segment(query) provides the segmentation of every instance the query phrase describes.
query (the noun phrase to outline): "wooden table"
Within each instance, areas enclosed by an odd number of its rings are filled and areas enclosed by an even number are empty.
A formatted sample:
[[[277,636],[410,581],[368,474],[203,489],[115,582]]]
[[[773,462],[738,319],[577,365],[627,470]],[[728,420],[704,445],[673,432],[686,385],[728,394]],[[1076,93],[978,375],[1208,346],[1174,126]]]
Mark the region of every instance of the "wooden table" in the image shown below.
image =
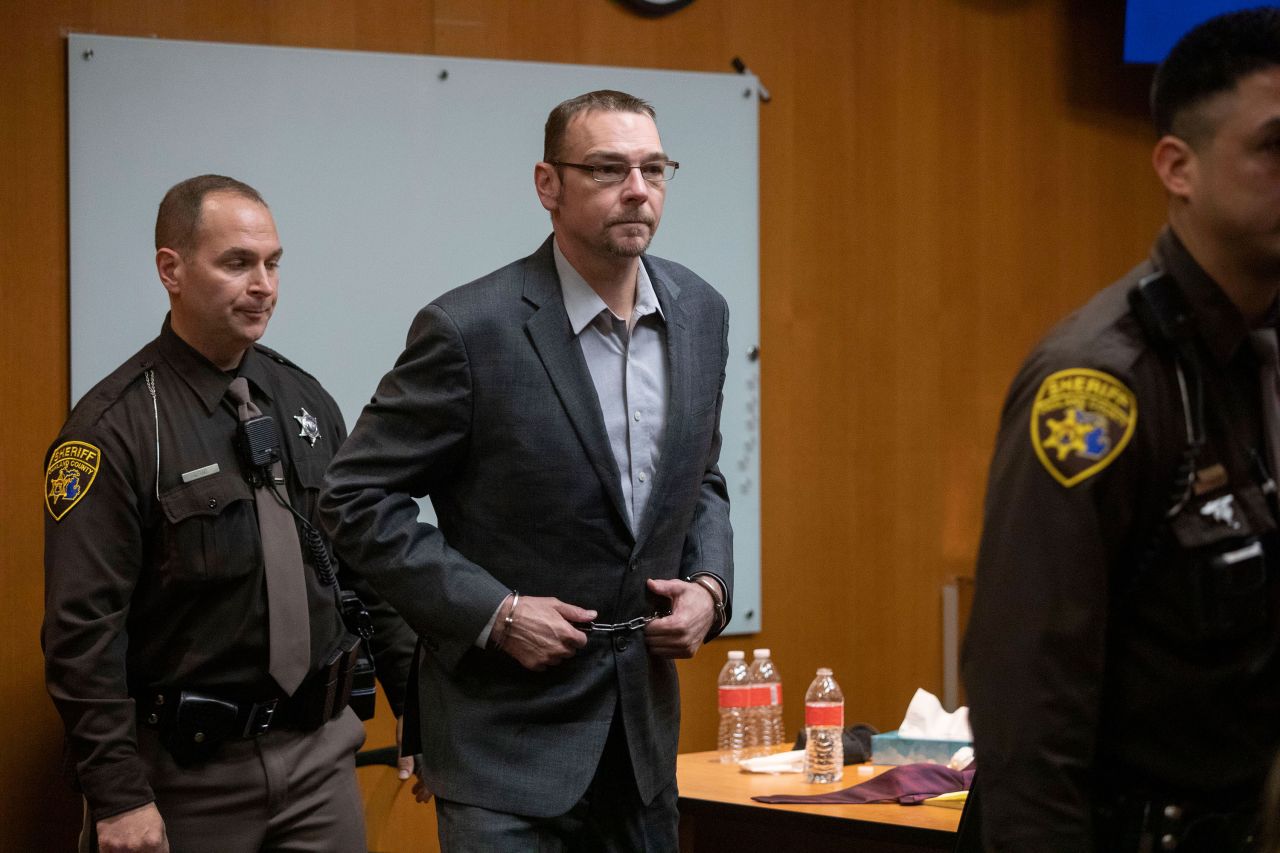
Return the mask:
[[[890,768],[880,765],[864,775],[856,765],[846,766],[843,781],[826,784],[808,784],[800,774],[748,774],[731,765],[720,764],[716,751],[680,754],[677,763],[681,853],[716,853],[720,851],[757,851],[763,853],[838,851],[845,853],[915,853],[919,851],[951,851],[962,810],[930,806],[902,806],[895,804],[764,804],[751,800],[751,796],[778,794],[814,794],[839,790],[867,780]]]

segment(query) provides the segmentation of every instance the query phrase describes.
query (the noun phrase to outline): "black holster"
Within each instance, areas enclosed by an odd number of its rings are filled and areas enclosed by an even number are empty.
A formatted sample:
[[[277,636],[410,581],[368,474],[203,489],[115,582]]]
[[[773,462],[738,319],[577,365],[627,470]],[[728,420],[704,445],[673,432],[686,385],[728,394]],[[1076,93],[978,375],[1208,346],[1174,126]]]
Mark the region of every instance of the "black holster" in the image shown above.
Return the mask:
[[[149,703],[139,702],[140,723],[158,730],[162,743],[180,766],[191,766],[201,764],[214,757],[226,740],[242,737],[251,718],[257,727],[264,718],[268,727],[275,710],[275,703],[237,703],[196,691],[151,692]]]

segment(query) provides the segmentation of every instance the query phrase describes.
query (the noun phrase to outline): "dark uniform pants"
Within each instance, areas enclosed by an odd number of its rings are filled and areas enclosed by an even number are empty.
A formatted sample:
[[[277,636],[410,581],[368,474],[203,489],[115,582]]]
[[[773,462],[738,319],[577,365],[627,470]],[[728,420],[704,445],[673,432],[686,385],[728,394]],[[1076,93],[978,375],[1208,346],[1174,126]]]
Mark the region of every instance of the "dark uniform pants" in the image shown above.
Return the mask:
[[[139,755],[144,761],[173,853],[367,853],[362,800],[355,777],[354,755],[364,742],[364,727],[349,708],[341,716],[309,734],[277,729],[259,738],[225,742],[214,759],[202,765],[184,768],[176,764],[153,730],[138,728]]]

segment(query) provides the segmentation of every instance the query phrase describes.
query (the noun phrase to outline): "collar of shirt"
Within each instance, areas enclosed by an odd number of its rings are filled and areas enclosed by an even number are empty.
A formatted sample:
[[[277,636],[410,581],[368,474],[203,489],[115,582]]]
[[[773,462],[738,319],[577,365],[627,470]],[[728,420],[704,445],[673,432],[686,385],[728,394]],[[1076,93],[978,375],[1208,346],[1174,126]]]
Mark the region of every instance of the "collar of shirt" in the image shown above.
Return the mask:
[[[1154,246],[1152,261],[1155,267],[1171,273],[1187,299],[1200,334],[1218,364],[1228,363],[1247,338],[1250,331],[1243,315],[1222,289],[1191,255],[1171,228],[1165,227]]]
[[[186,383],[201,401],[208,413],[212,413],[225,397],[230,381],[229,374],[220,369],[182,339],[172,330],[170,317],[166,314],[157,346],[160,355],[180,378]],[[261,361],[263,357],[257,351],[255,347],[249,346],[235,374],[243,376],[249,381],[259,398],[270,401],[269,385]]]
[[[565,307],[574,335],[580,335],[584,328],[604,313],[606,321],[616,317],[601,298],[563,255],[553,239],[553,253]],[[637,264],[637,293],[632,316],[637,319],[656,312],[665,323],[665,318],[644,262]]]

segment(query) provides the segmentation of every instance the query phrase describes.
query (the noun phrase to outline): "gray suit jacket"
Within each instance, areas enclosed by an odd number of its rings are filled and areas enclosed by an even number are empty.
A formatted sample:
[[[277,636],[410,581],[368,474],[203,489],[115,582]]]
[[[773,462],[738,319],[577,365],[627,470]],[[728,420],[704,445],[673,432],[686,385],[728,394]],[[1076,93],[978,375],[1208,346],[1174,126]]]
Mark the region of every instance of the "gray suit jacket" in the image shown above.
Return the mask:
[[[644,581],[711,570],[732,589],[732,550],[726,484],[717,466],[721,441],[719,425],[727,351],[727,307],[723,298],[687,268],[654,257],[643,258],[666,318],[670,368],[668,418],[654,488],[634,536],[626,520],[620,484],[594,385],[565,311],[549,238],[536,253],[440,297],[418,313],[396,366],[386,375],[327,473],[321,513],[339,551],[421,636],[418,693],[425,782],[439,797],[532,817],[562,814],[582,796],[596,768],[616,706],[620,707],[641,797],[647,802],[674,779],[679,717],[678,681],[673,661],[648,656],[642,635],[594,635],[574,658],[541,672],[527,671],[505,653],[479,650],[474,642],[508,591],[552,597],[599,612],[598,622],[623,621],[656,609]],[[430,495],[440,526],[418,523],[414,497]]]

